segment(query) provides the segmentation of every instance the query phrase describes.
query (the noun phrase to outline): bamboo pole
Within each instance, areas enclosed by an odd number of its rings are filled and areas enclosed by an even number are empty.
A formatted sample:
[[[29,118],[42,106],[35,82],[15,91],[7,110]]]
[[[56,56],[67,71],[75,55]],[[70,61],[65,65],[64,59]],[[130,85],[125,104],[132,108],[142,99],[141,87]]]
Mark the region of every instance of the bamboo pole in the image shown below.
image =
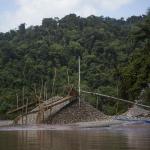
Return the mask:
[[[22,110],[21,121],[22,123],[21,124],[23,125],[23,108]]]
[[[23,124],[23,109],[22,107],[22,112],[21,116],[22,126]]]
[[[67,75],[68,85],[68,87],[70,83],[69,72],[68,67],[67,70]]]
[[[23,85],[22,94],[22,103],[24,107],[24,98],[25,90]],[[23,112],[24,108],[22,108],[22,126],[24,122],[23,121]]]
[[[16,93],[17,105],[17,110],[18,108],[18,100],[19,102],[18,94]]]
[[[23,85],[22,94],[22,96],[23,100],[22,98],[23,102],[23,106],[24,105],[24,101],[25,89]]]
[[[47,86],[46,89],[46,101],[48,99],[47,94]]]
[[[55,67],[54,71],[54,75],[52,87],[52,97],[54,93],[54,89],[56,77],[56,74],[57,72]]]
[[[150,108],[150,106],[145,105],[143,104],[139,104],[131,101],[118,98],[111,96],[106,95],[98,93],[90,92],[82,90],[81,92],[84,93],[90,94],[97,95],[108,98],[117,100],[128,103],[137,105],[138,106],[145,107],[146,108]],[[138,100],[133,100],[136,101]]]
[[[43,87],[43,79],[41,79],[42,83],[41,84],[40,97],[40,99],[42,99]]]
[[[98,110],[99,101],[99,97],[97,95],[97,100],[96,107]]]
[[[37,118],[37,123],[41,122],[40,121],[41,113],[41,97],[39,97],[38,101],[39,99],[39,108]]]
[[[46,84],[48,83],[45,82],[43,91],[44,95],[44,101],[47,100],[46,95]]]
[[[28,99],[27,97],[26,106],[26,113],[25,111],[26,115],[26,125],[28,122]]]
[[[118,113],[119,102],[117,100],[116,107],[116,116]]]
[[[37,100],[38,95],[37,97],[37,91],[36,84],[34,84],[34,89],[35,97],[36,105],[38,102],[38,98]]]
[[[34,84],[34,88],[35,96],[37,94],[36,85],[37,84]]]
[[[81,81],[80,77],[81,79],[80,74],[80,57],[79,55],[78,61],[79,65],[78,63],[79,66],[78,67],[79,71],[78,69],[79,73],[78,86],[79,98],[79,108],[81,103],[80,94],[81,90],[80,89],[80,79]]]
[[[44,82],[43,91],[43,101],[45,101],[45,84]]]

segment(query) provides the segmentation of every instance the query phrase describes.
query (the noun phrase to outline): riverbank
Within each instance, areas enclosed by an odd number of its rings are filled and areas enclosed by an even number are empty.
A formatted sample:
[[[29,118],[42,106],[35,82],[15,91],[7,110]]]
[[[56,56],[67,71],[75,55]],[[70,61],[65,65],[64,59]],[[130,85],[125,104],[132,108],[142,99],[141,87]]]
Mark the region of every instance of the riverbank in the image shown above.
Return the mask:
[[[108,127],[116,125],[119,125],[124,124],[129,122],[125,121],[111,119],[105,119],[107,120],[96,121],[84,122],[72,123],[74,124],[69,124],[69,126],[76,128],[97,128],[104,127]]]
[[[126,123],[123,121],[121,121],[109,119],[109,120],[96,121],[86,122],[81,122],[69,124],[59,125],[60,124],[55,125],[45,124],[26,125],[14,125],[13,126],[12,121],[3,121],[1,122],[0,120],[0,131],[7,130],[70,130],[74,129],[89,128],[98,128],[109,127],[117,125],[120,125]]]
[[[54,128],[60,126],[61,128],[61,126],[69,128],[89,128],[108,127],[118,125],[122,125],[132,123],[138,124],[143,122],[144,123],[149,123],[150,125],[150,119],[149,114],[150,116],[150,111],[144,109],[137,106],[136,105],[131,108],[125,113],[121,115],[114,116],[110,116],[106,115],[102,112],[98,110],[89,104],[89,103],[82,101],[79,108],[79,102],[77,101],[71,103],[59,111],[59,112],[52,116],[49,116],[48,120],[46,120],[42,123],[38,124],[34,124],[31,122],[22,125],[26,127],[45,126],[49,128],[54,127]],[[15,121],[9,120],[0,120],[0,127],[10,126],[16,126],[18,125],[13,125],[13,122]]]
[[[9,126],[13,124],[13,121],[11,120],[0,120],[0,127],[7,126]]]
[[[119,120],[111,118],[112,119],[106,119],[99,121],[98,121],[80,122],[68,124],[57,124],[53,125],[47,124],[40,124],[22,125],[15,125],[14,126],[13,121],[9,120],[5,121],[0,121],[0,131],[5,131],[5,130],[9,131],[20,130],[71,130],[91,128],[99,128],[116,127],[134,126],[136,126],[137,127],[142,125],[146,125],[146,126],[150,127],[150,123],[146,123],[146,122],[141,120],[135,121]]]

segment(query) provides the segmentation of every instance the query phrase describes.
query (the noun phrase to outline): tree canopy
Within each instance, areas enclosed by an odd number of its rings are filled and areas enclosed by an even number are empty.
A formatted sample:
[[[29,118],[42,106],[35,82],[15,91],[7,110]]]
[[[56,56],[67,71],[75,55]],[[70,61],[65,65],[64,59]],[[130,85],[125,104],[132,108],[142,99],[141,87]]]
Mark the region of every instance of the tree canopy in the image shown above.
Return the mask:
[[[148,88],[150,81],[150,61],[149,57],[150,39],[150,16],[148,11],[147,15],[139,16],[132,16],[126,20],[122,18],[120,19],[116,19],[102,16],[98,17],[93,15],[85,18],[72,14],[68,15],[61,19],[57,18],[46,18],[42,20],[42,25],[26,27],[24,23],[19,26],[18,30],[11,30],[6,33],[0,33],[0,113],[6,112],[9,108],[14,106],[16,102],[16,94],[18,94],[21,100],[23,86],[25,90],[25,96],[29,96],[31,101],[33,98],[32,92],[34,92],[33,87],[37,86],[37,90],[39,90],[42,83],[46,84],[49,95],[51,95],[55,73],[56,75],[54,94],[61,94],[63,87],[68,84],[67,71],[70,77],[70,83],[77,87],[77,75],[78,67],[77,63],[78,56],[81,56],[81,85],[85,90],[98,91],[105,94],[118,96],[132,100],[138,98],[142,89],[146,89],[146,96],[150,95],[148,92]],[[147,104],[149,99],[145,98]]]

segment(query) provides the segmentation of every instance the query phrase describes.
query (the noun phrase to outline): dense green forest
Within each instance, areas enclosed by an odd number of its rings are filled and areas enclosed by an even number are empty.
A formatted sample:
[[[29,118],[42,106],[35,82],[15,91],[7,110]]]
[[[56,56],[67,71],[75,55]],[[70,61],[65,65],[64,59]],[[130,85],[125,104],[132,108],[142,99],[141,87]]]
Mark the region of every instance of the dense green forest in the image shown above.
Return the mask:
[[[93,91],[115,96],[131,100],[138,99],[143,99],[143,103],[150,104],[150,92],[149,88],[150,84],[150,10],[147,15],[139,16],[133,16],[125,20],[124,18],[118,19],[102,16],[98,17],[92,15],[86,18],[83,18],[74,14],[68,15],[61,19],[57,18],[46,18],[42,20],[42,25],[26,27],[25,22],[18,27],[18,30],[11,30],[5,33],[0,33],[0,114],[4,114],[8,110],[16,105],[16,99],[17,95],[21,106],[22,92],[31,101],[35,98],[34,94],[35,90],[39,93],[42,85],[45,86],[49,97],[55,95],[59,95],[63,94],[65,86],[72,85],[77,89],[78,79],[78,56],[81,56],[81,88],[85,90]],[[107,113],[114,114],[116,102],[111,102],[107,101],[103,109]],[[122,111],[127,106],[123,104],[119,104],[119,111]],[[95,98],[89,97],[90,101],[94,106],[95,103]]]

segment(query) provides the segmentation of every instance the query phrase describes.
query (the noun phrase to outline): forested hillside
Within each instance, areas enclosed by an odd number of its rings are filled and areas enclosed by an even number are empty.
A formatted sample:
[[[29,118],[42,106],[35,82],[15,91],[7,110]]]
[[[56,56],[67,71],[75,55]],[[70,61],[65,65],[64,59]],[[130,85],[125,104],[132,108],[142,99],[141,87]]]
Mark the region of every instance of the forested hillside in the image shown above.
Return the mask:
[[[68,86],[68,79],[67,74],[69,74],[69,84],[73,84],[77,88],[78,80],[78,56],[81,56],[81,83],[82,89],[99,92],[105,94],[112,95],[132,100],[137,99],[144,88],[144,100],[146,104],[150,98],[150,94],[148,86],[150,82],[150,12],[146,15],[140,16],[133,16],[125,20],[123,18],[117,19],[106,17],[88,16],[90,17],[84,18],[72,14],[68,15],[61,19],[57,18],[44,18],[41,26],[31,26],[26,28],[24,23],[19,26],[17,30],[11,30],[6,33],[0,33],[0,113],[5,113],[10,108],[16,105],[16,97],[18,97],[21,104],[22,92],[26,93],[24,98],[29,97],[30,102],[34,97],[35,88],[38,93],[41,89],[41,85],[45,85],[49,96],[63,93],[64,86]],[[106,112],[114,113],[114,110],[109,103],[105,109]],[[55,75],[55,81],[54,90],[52,90],[54,78]]]

